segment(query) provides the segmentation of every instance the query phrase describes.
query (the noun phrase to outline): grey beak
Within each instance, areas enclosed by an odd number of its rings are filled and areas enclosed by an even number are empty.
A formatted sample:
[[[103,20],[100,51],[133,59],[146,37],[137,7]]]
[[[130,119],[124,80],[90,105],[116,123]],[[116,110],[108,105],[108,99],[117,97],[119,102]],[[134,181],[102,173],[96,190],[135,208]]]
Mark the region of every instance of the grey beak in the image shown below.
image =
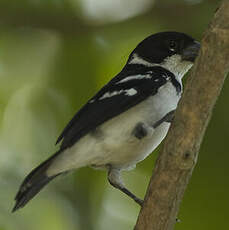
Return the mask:
[[[195,42],[183,50],[182,55],[182,60],[193,62],[195,61],[195,59],[197,56],[200,49],[200,43],[196,41],[193,41]]]

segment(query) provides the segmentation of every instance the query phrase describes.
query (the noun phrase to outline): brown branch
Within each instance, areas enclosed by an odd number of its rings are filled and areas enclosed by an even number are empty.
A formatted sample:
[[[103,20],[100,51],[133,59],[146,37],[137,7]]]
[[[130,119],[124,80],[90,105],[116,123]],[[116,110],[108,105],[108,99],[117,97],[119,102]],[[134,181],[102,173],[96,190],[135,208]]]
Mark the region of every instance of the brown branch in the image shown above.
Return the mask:
[[[195,64],[191,75],[187,83],[184,94],[176,112],[175,119],[170,130],[156,164],[155,169],[146,194],[144,204],[140,212],[135,229],[136,230],[171,230],[174,226],[178,212],[179,206],[197,160],[199,148],[209,120],[214,105],[223,85],[224,80],[229,70],[229,0],[224,0],[215,14],[214,18],[204,34],[202,41],[202,47],[198,58]]]

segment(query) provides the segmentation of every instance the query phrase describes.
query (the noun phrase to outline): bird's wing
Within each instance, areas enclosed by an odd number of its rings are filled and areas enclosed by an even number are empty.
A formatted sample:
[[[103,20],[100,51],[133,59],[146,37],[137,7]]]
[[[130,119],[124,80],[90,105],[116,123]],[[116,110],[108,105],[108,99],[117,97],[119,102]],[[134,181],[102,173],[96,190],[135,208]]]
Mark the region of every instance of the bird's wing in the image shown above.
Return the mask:
[[[62,140],[61,148],[62,150],[71,146],[83,136],[100,125],[104,122],[124,112],[135,105],[139,103],[149,96],[157,93],[158,89],[168,81],[168,73],[165,73],[157,68],[153,68],[149,71],[141,75],[129,75],[120,77],[118,74],[117,77],[113,79],[106,85],[90,100],[79,111],[68,124],[63,131],[59,137],[57,143]]]

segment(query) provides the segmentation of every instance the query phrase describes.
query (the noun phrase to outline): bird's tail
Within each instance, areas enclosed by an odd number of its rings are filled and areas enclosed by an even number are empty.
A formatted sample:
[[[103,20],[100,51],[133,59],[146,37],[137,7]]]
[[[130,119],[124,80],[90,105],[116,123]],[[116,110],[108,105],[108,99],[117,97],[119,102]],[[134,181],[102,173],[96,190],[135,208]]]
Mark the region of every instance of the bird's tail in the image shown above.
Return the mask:
[[[48,159],[42,163],[36,168],[31,171],[24,180],[20,187],[18,192],[16,195],[15,200],[16,202],[12,212],[14,212],[18,209],[21,208],[27,204],[44,186],[57,176],[63,173],[60,173],[55,175],[49,176],[46,174],[47,170],[56,156],[60,153],[58,152],[52,156]]]

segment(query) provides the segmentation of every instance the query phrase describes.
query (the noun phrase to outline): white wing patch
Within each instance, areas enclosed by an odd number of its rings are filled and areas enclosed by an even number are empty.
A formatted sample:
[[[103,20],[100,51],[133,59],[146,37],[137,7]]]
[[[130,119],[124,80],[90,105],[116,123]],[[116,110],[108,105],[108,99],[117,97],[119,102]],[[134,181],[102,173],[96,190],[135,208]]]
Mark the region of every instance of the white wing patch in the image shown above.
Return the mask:
[[[145,74],[147,75],[137,75],[129,76],[125,78],[120,81],[119,81],[115,84],[118,84],[129,81],[137,79],[137,80],[144,79],[151,79],[152,78],[150,74]]]
[[[167,80],[167,81],[171,79],[172,78],[165,73],[166,74],[162,76]]]
[[[95,102],[95,100],[93,99],[88,102],[91,103]]]
[[[123,93],[128,96],[132,96],[136,94],[137,94],[137,90],[136,90],[132,88],[130,89],[122,90],[110,92],[105,93],[102,97],[99,98],[99,100],[103,100],[103,99],[112,97],[116,95],[122,94]]]
[[[124,90],[126,95],[131,96],[135,95],[137,92],[137,90],[136,90],[132,88],[128,90]]]

